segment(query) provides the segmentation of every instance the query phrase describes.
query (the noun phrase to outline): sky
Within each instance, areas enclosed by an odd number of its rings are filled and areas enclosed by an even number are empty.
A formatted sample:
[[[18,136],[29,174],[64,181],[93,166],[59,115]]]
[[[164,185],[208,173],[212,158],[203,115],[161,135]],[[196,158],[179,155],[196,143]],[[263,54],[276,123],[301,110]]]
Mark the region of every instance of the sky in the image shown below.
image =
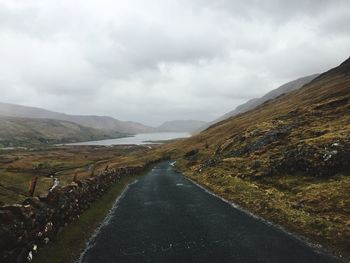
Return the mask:
[[[287,82],[303,76],[325,71],[339,64],[350,56],[350,0],[299,0],[294,1],[260,0],[132,0],[125,1],[108,0],[56,0],[0,0],[0,101],[5,102],[39,107],[72,114],[84,114],[107,115],[122,120],[131,120],[154,126],[168,120],[191,119],[211,121],[250,99],[258,97]]]

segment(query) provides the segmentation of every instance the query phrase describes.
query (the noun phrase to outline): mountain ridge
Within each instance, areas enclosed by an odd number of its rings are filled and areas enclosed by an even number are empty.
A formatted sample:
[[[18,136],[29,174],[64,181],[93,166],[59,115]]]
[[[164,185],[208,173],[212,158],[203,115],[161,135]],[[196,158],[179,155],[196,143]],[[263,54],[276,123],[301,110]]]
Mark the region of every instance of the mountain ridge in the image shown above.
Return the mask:
[[[105,131],[83,126],[75,123],[66,121],[40,118],[42,119],[35,118],[9,117],[0,116],[0,144],[5,147],[12,146],[22,146],[42,144],[50,144],[67,143],[84,141],[116,138],[126,136],[123,134],[112,131]]]
[[[105,130],[109,130],[122,133],[131,134],[149,132],[153,131],[153,128],[136,122],[125,121],[121,121],[109,116],[85,115],[73,115],[52,111],[37,107],[33,107],[21,105],[0,102],[0,115],[4,116],[13,117],[31,118],[44,119],[53,119],[67,121],[76,123],[80,125],[97,129]]]
[[[349,206],[350,194],[348,190],[350,186],[350,62],[349,59],[338,66],[322,74],[301,88],[267,101],[251,110],[226,119],[189,138],[164,147],[166,153],[177,150],[174,154],[178,168],[189,177],[219,195],[262,217],[282,226],[292,232],[303,236],[332,250],[338,255],[350,259],[350,228],[347,223],[350,215]]]
[[[43,108],[0,102],[0,116],[15,117],[35,119],[46,119],[61,120],[75,123],[84,126],[96,129],[104,130],[106,132],[117,132],[127,134],[147,133],[154,132],[193,132],[206,123],[207,122],[196,120],[180,120],[166,121],[157,127],[148,126],[137,122],[127,121],[121,121],[109,116],[87,115],[72,115],[49,110]]]
[[[237,115],[245,112],[251,110],[267,101],[300,88],[314,79],[321,75],[319,74],[314,74],[305,76],[286,83],[282,85],[277,88],[272,90],[260,97],[251,99],[244,103],[238,106],[233,110],[225,114],[211,122],[210,122],[199,129],[201,131],[206,129],[213,125],[222,121],[226,119]]]
[[[172,121],[166,121],[156,128],[157,131],[166,132],[187,132],[192,133],[196,132],[199,128],[206,124],[208,122],[196,120],[174,120]]]

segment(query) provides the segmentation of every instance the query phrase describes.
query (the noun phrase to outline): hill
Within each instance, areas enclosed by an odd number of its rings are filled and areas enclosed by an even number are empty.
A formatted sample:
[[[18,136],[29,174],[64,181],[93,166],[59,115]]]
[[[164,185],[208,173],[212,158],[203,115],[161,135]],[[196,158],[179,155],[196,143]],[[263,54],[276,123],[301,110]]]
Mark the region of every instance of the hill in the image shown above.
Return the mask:
[[[79,125],[71,122],[48,119],[36,119],[13,117],[0,117],[0,146],[15,146],[22,145],[22,146],[38,144],[48,144],[72,142],[104,139],[121,137],[126,135],[117,132],[109,131],[104,131]]]
[[[189,177],[223,197],[265,218],[326,247],[350,259],[350,194],[349,190],[350,184],[350,58],[337,67],[320,75],[301,88],[267,101],[252,110],[233,116],[214,125],[197,135],[170,145],[163,146],[166,152],[176,158],[178,167]]]
[[[203,130],[214,124],[233,116],[242,113],[249,111],[269,100],[273,99],[279,96],[300,88],[311,81],[316,78],[320,74],[314,74],[312,75],[306,76],[286,83],[279,87],[269,92],[263,96],[259,98],[254,98],[241,105],[237,106],[233,111],[227,113],[213,121],[201,127],[200,130]]]
[[[51,119],[61,120],[75,123],[80,125],[89,127],[97,129],[108,130],[121,133],[132,134],[150,132],[154,129],[139,123],[126,121],[121,121],[108,116],[80,115],[72,115],[51,111],[44,109],[35,107],[31,107],[14,104],[0,103],[0,115],[12,117],[30,118]]]
[[[164,132],[187,132],[192,133],[196,131],[201,127],[207,123],[203,121],[193,120],[175,120],[173,121],[168,121],[163,123],[163,124],[156,128],[157,131]]]

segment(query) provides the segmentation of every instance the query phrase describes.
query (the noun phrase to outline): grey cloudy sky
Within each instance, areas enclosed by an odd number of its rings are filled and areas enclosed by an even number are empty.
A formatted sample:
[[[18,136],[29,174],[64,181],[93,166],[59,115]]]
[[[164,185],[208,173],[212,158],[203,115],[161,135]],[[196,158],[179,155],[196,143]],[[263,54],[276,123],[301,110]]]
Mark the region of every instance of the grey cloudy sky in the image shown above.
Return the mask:
[[[146,124],[156,125],[166,120],[179,119],[191,119],[212,120],[229,111],[250,98],[257,97],[286,82],[302,76],[324,71],[337,65],[350,56],[350,1],[328,0],[279,1],[275,0],[145,0],[111,1],[31,0],[0,0],[0,101],[42,107],[67,113],[108,115],[124,120],[140,121]]]

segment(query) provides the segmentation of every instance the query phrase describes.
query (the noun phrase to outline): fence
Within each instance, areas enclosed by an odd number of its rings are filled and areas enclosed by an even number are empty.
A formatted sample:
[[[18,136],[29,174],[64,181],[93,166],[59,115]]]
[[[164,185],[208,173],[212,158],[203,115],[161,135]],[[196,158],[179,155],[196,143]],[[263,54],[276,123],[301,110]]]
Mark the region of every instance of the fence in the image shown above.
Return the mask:
[[[33,177],[30,181],[29,186],[29,198],[25,200],[22,204],[0,207],[0,262],[6,263],[15,262],[19,263],[32,261],[33,257],[37,252],[39,247],[44,245],[51,241],[56,236],[60,229],[79,217],[80,214],[90,206],[90,204],[103,195],[111,186],[119,181],[124,176],[142,172],[150,163],[142,167],[130,167],[115,169],[109,169],[106,167],[105,171],[95,176],[78,181],[76,174],[73,178],[73,183],[62,188],[58,183],[51,188],[45,196],[33,197],[37,181],[37,177]]]

